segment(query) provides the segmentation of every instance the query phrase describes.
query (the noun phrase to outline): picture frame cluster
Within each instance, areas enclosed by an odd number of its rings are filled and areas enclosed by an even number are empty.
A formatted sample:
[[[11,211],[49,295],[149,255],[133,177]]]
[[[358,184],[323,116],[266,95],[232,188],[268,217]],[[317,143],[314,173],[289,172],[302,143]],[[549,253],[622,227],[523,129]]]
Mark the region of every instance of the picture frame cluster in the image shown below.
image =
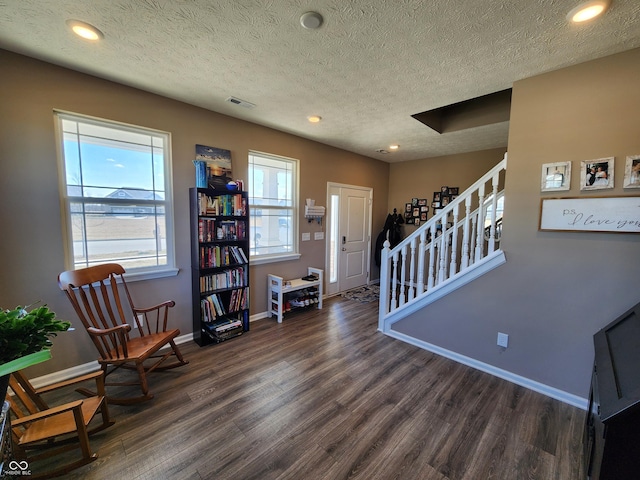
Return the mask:
[[[433,193],[432,207],[435,215],[439,210],[445,207],[454,200],[456,199],[459,193],[459,187],[442,186],[440,190]]]
[[[431,206],[432,215],[436,215],[438,211],[444,208],[458,196],[459,192],[459,187],[442,186],[440,190],[433,193],[433,198],[430,206],[426,198],[412,198],[411,202],[405,203],[404,219],[406,224],[418,226],[427,221],[429,212]]]
[[[412,201],[405,204],[405,210],[404,214],[405,218],[405,223],[413,225],[418,226],[422,223],[426,222],[428,217],[429,207],[426,199],[422,199],[415,197]]]
[[[580,190],[584,191],[610,189],[614,188],[614,175],[615,157],[606,157],[589,160],[580,161]],[[541,192],[560,191],[570,190],[571,176],[571,161],[565,162],[547,163],[542,165]],[[626,157],[625,169],[623,183],[623,188],[640,188],[640,155],[632,155]]]

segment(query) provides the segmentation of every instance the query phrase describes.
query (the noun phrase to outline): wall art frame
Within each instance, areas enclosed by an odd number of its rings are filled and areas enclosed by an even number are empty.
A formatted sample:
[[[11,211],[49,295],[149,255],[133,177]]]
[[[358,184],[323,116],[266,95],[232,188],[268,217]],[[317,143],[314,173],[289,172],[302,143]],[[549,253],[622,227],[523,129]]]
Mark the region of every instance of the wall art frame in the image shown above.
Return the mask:
[[[580,172],[581,183],[580,190],[593,190],[610,189],[614,187],[614,157],[603,158],[590,160],[585,160],[581,162],[581,174]]]
[[[590,232],[627,233],[640,233],[640,196],[627,196],[623,197],[589,197],[545,198],[541,199],[539,229],[541,231]]]
[[[571,161],[565,162],[547,163],[542,165],[541,188],[542,192],[569,190],[571,181]]]
[[[623,184],[623,188],[640,188],[640,155],[626,156],[625,172]]]

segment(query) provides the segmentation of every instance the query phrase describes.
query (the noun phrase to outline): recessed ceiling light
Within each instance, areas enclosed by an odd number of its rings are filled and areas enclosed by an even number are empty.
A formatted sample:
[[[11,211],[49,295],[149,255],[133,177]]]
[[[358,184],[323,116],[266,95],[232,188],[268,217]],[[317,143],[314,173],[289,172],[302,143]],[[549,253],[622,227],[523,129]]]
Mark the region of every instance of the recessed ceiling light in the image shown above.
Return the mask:
[[[96,41],[104,38],[104,34],[98,29],[92,25],[78,20],[69,19],[65,22],[72,30],[75,34],[87,40]]]
[[[593,0],[591,1],[583,2],[568,13],[567,19],[575,23],[581,23],[592,19],[604,13],[608,7],[610,2],[607,0]]]
[[[315,12],[306,12],[300,17],[300,22],[303,27],[307,29],[317,29],[322,25],[323,21],[323,17],[319,13]]]
[[[397,150],[399,149],[399,145],[397,144],[392,144],[394,145],[390,145],[389,148],[391,150]]]
[[[322,117],[315,115],[311,115],[313,116],[308,116],[307,118],[310,123],[319,123],[322,119]]]

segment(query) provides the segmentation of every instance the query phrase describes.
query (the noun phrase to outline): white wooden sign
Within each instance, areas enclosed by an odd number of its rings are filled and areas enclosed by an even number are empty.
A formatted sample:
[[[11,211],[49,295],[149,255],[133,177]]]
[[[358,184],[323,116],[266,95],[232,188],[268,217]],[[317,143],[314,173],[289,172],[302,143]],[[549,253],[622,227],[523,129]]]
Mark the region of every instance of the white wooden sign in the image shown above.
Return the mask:
[[[640,196],[632,197],[603,197],[579,198],[542,199],[539,229],[543,231],[583,231],[629,233],[640,233]]]

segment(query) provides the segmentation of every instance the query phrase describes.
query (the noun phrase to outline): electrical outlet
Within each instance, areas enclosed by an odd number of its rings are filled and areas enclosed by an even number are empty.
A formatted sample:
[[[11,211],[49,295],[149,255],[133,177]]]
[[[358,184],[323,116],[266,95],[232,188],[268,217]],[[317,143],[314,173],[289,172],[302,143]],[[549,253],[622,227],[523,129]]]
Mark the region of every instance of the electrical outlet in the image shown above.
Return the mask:
[[[497,345],[501,347],[506,348],[508,347],[508,342],[509,338],[508,334],[502,333],[499,332],[497,338]]]

